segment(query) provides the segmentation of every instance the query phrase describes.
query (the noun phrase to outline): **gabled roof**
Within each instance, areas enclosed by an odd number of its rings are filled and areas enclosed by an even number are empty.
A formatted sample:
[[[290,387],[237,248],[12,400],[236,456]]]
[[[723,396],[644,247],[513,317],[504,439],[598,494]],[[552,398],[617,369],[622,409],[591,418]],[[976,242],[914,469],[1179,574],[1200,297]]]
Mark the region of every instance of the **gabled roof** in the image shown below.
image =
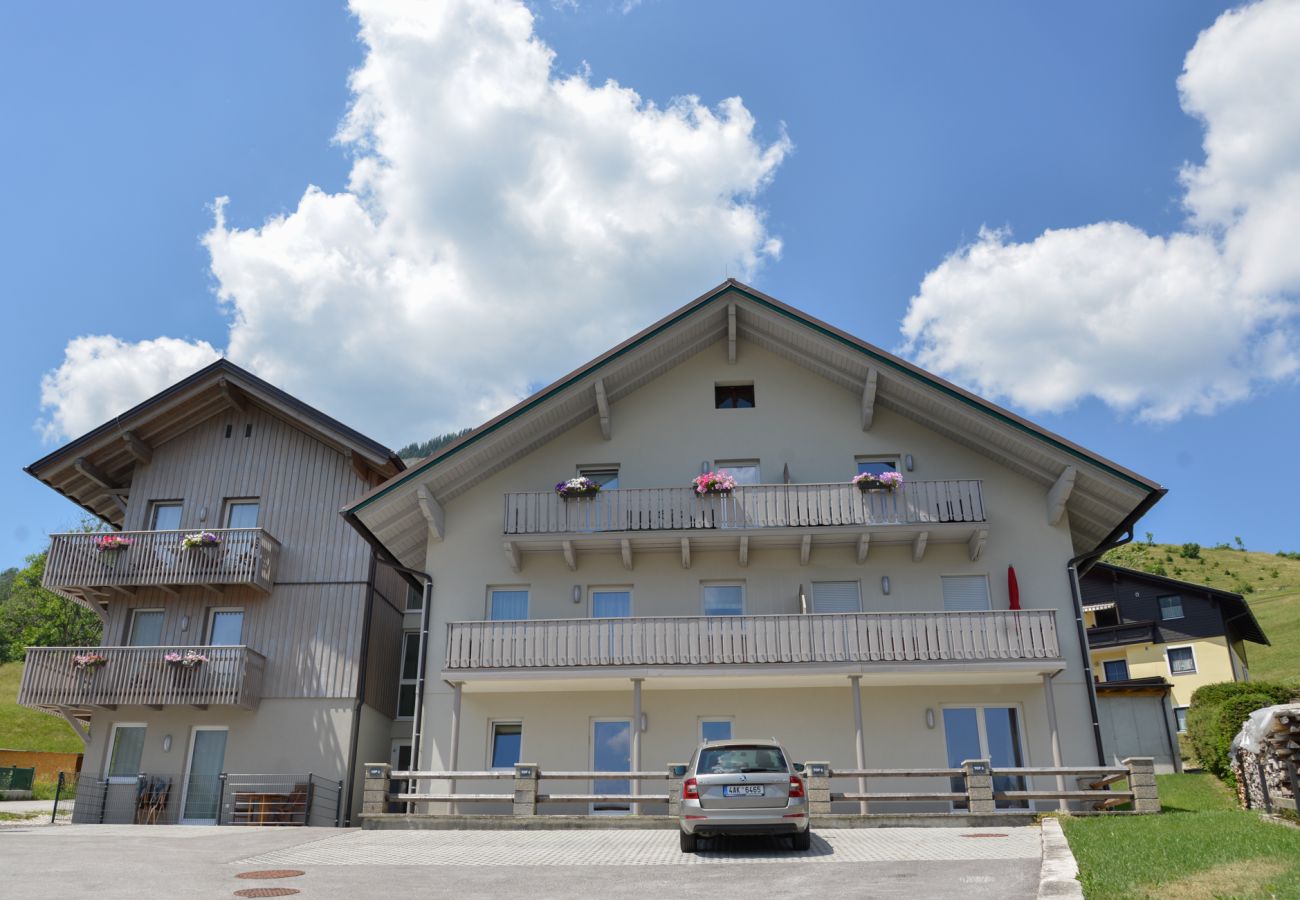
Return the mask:
[[[1113,577],[1123,576],[1186,594],[1200,594],[1221,604],[1224,619],[1228,627],[1241,639],[1264,645],[1271,645],[1242,594],[1217,589],[1203,584],[1180,580],[1098,561],[1089,572],[1108,573]]]
[[[596,381],[611,404],[708,346],[728,339],[734,314],[735,335],[786,358],[847,389],[861,393],[872,372],[876,380],[875,404],[911,419],[1050,488],[1071,466],[1077,471],[1067,506],[1076,553],[1090,552],[1113,538],[1166,492],[1160,485],[916,366],[737,281],[730,279],[376,488],[342,511],[346,518],[408,566],[421,566],[427,530],[416,497],[419,486],[437,501],[446,502],[527,453],[597,413]]]
[[[189,376],[23,469],[94,515],[120,528],[123,516],[121,505],[104,483],[123,487],[129,484],[133,470],[160,445],[225,410],[248,402],[282,418],[346,455],[381,479],[391,477],[405,468],[394,452],[223,358]]]

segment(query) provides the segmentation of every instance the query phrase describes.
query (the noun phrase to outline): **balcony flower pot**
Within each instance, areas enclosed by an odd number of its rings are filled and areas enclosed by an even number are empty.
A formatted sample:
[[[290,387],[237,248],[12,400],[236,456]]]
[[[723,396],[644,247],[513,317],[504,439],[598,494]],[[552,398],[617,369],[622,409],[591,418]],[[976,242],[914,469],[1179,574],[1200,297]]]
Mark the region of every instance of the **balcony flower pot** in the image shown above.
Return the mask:
[[[170,668],[179,671],[189,671],[209,662],[208,657],[193,651],[186,651],[185,653],[175,652],[168,652],[164,657],[164,664]]]
[[[555,491],[562,499],[568,500],[592,497],[599,493],[602,485],[585,476],[579,476],[555,484]]]
[[[116,564],[120,555],[126,551],[133,542],[130,538],[115,534],[106,534],[94,538],[93,543],[100,562],[107,568],[113,568]]]
[[[880,474],[864,473],[860,474],[853,479],[851,483],[864,493],[871,492],[892,492],[903,483],[903,476],[897,472],[885,472]]]
[[[205,532],[207,531],[184,535],[181,544],[183,549],[191,550],[196,549],[209,549],[219,547],[222,543],[221,537],[212,532]]]
[[[711,471],[697,476],[692,482],[693,489],[697,496],[718,495],[730,495],[737,485],[734,477],[724,470],[720,470],[716,472]]]
[[[107,664],[107,658],[100,654],[92,652],[90,653],[73,655],[73,669],[81,673],[92,674]]]

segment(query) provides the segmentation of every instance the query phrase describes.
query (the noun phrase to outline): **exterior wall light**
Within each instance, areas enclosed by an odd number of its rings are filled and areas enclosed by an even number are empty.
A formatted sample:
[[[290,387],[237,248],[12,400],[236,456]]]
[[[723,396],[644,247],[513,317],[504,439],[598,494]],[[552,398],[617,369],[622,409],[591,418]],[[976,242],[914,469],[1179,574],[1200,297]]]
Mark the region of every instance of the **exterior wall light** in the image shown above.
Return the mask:
[[[935,727],[936,720],[933,708],[927,708],[925,712],[925,719],[927,728],[932,729]]]
[[[891,585],[889,576],[886,575],[881,577],[881,590],[884,595],[889,595],[891,590]]]
[[[640,732],[644,733],[644,732],[648,731],[648,715],[646,712],[642,712],[640,717],[639,728]]]
[[[172,736],[169,733],[162,738],[162,746],[163,752],[170,752],[172,744]]]
[[[910,453],[905,456],[904,462],[906,470],[909,472],[913,471],[914,467],[914,462],[913,457]]]
[[[572,599],[573,603],[577,604],[581,603],[582,597],[582,585],[574,584],[572,590]]]
[[[190,619],[187,615],[181,617],[179,628],[180,632],[183,633],[187,632]]]

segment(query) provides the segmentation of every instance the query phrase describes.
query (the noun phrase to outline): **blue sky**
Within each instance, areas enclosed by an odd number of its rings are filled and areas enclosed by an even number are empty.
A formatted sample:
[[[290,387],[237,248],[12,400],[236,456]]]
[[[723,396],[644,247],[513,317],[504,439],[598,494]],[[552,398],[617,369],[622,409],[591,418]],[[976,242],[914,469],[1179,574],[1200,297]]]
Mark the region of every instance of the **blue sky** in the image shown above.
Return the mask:
[[[1049,427],[1170,487],[1169,495],[1140,527],[1162,540],[1243,541],[1254,550],[1300,549],[1300,490],[1292,473],[1300,429],[1296,376],[1285,366],[1295,285],[1240,249],[1254,234],[1212,220],[1178,259],[1164,238],[1191,231],[1182,166],[1204,166],[1211,186],[1259,181],[1207,162],[1207,126],[1180,106],[1178,79],[1189,51],[1229,6],[1202,2],[1059,4],[699,4],[647,0],[626,13],[618,2],[533,6],[531,53],[512,54],[521,23],[460,33],[452,20],[415,51],[393,36],[382,14],[314,2],[85,5],[0,8],[0,83],[8,119],[0,213],[9,331],[2,399],[11,437],[0,454],[0,565],[13,565],[79,517],[76,509],[20,471],[54,446],[61,425],[105,420],[142,390],[174,380],[216,349],[393,446],[486,418],[531,384],[543,383],[723,279],[728,272],[876,344],[947,365],[947,374]],[[309,274],[326,256],[296,256],[305,238],[330,250],[355,239],[361,206],[457,258],[503,260],[521,246],[513,284],[540,267],[535,296],[513,299],[470,261],[451,273],[412,252],[417,275],[355,301],[362,320],[408,319],[414,343],[386,357],[339,362],[343,373],[416,384],[380,408],[337,390],[316,368],[345,322],[355,282],[324,283]],[[1016,331],[1012,254],[1032,273],[1084,259],[1092,267],[1037,304],[1063,323],[1114,275],[1107,267],[1143,246],[1162,284],[1172,271],[1206,282],[1205,296],[1173,294],[1116,308],[1113,328],[1162,349],[1149,370],[1094,347],[1056,390],[1021,393],[1007,380],[1051,381],[1020,370],[1017,349],[1030,339],[1049,352],[1067,347],[1053,328],[1005,341],[960,316],[983,305]],[[518,371],[502,372],[491,358],[457,358],[465,376],[449,382],[436,364],[456,339],[418,326],[452,317],[460,334],[512,314],[515,301],[562,321],[599,321],[547,355],[523,356]],[[521,196],[514,209],[543,210],[546,221],[589,222],[603,195],[665,223],[623,239],[619,215],[597,237],[565,237],[570,268],[537,265],[563,255],[481,198]],[[561,170],[591,201],[531,194],[514,148],[572,139],[583,170]],[[1213,318],[1223,308],[1224,329],[1255,314],[1259,324],[1218,361],[1184,320]],[[348,75],[365,63],[380,114],[335,141],[352,99]],[[690,113],[680,128],[645,114],[686,94],[733,128],[726,142]],[[510,87],[512,113],[463,123],[459,106],[484,85]],[[549,86],[578,73],[570,98],[532,110],[540,46],[553,50]],[[628,147],[644,126],[680,174],[667,188]],[[457,86],[457,48],[478,43],[509,63]],[[899,326],[909,309],[961,325],[973,348],[931,322],[909,348]],[[365,202],[345,204],[355,163],[378,154],[389,176],[354,189]],[[68,343],[86,335],[113,335],[120,347],[79,362]],[[637,93],[640,105],[605,112],[607,78]],[[1233,99],[1188,82],[1208,121]],[[1210,288],[1222,268],[1257,273],[1251,288]],[[611,309],[614,284],[654,282],[622,308]],[[41,377],[58,369],[66,378],[43,410]],[[1225,263],[1205,262],[1204,233],[1223,241]],[[962,255],[973,243],[986,250],[992,271]],[[728,97],[741,97],[745,118],[716,109]],[[1061,247],[1039,237],[1050,229],[1078,242]],[[1108,221],[1127,225],[1106,237],[1087,228]],[[590,294],[566,287],[590,271]],[[189,350],[144,344],[166,335]],[[465,400],[440,406],[427,397],[454,394]],[[381,260],[407,244],[389,236]],[[1244,54],[1230,42],[1205,54]],[[444,285],[452,279],[470,285],[463,297]],[[332,204],[310,205],[309,184]],[[214,227],[215,199],[230,197]],[[424,300],[443,311],[425,320]],[[981,239],[981,227],[1010,231]]]

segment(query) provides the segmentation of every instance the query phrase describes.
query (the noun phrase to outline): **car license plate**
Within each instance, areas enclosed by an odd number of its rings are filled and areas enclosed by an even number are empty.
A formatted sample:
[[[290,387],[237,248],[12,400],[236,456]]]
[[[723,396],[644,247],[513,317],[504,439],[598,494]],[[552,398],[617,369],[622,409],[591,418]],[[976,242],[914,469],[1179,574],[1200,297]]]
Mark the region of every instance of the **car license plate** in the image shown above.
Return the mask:
[[[728,785],[724,787],[724,796],[762,796],[764,792],[764,785]]]

